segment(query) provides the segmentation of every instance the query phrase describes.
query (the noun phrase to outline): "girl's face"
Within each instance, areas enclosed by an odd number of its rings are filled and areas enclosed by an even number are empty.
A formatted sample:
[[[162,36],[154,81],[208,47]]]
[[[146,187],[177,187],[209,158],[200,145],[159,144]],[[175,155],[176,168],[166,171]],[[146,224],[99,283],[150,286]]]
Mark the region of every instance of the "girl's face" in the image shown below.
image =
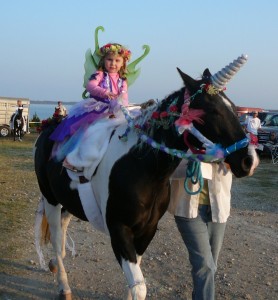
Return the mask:
[[[122,66],[123,68],[124,62],[123,57],[119,55],[111,54],[107,54],[105,58],[104,59],[104,66],[107,72],[110,73],[118,73],[120,70]]]

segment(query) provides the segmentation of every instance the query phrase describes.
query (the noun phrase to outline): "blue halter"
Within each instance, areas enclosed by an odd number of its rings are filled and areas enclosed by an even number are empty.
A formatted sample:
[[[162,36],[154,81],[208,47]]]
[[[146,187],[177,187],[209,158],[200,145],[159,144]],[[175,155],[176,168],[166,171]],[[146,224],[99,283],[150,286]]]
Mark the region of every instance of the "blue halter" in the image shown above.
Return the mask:
[[[224,157],[226,157],[230,154],[234,152],[243,148],[247,147],[249,143],[249,139],[247,137],[243,139],[226,148],[225,150],[224,148]]]
[[[187,166],[185,179],[184,184],[185,191],[189,194],[192,195],[198,194],[202,190],[204,183],[204,182],[201,171],[200,165],[200,161],[194,161],[192,160],[188,162],[188,166]],[[249,139],[247,137],[231,145],[224,149],[222,147],[223,155],[224,153],[224,158],[231,154],[232,153],[243,148],[247,147],[249,143]],[[193,185],[199,182],[199,187],[197,191],[191,191],[188,185],[188,184],[190,180]],[[222,157],[221,161],[225,160]]]

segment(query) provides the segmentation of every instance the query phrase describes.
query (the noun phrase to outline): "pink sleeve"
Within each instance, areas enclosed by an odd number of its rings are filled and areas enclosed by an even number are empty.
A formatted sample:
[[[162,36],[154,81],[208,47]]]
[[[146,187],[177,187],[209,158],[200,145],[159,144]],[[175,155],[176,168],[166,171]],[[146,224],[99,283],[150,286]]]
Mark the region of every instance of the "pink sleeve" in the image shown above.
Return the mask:
[[[103,72],[99,71],[94,74],[96,74],[94,79],[89,80],[86,86],[86,90],[89,92],[92,97],[95,97],[106,98],[107,95],[106,94],[107,90],[99,86],[100,83],[103,78]]]
[[[123,81],[122,94],[122,101],[124,106],[128,106],[129,102],[128,101],[128,91],[127,80],[125,80]]]

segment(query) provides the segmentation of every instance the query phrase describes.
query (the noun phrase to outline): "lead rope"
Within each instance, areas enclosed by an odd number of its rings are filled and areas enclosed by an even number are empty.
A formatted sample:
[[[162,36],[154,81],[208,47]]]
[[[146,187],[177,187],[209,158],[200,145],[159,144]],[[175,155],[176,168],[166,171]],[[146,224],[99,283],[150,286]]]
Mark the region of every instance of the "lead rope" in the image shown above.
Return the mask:
[[[186,192],[191,195],[195,195],[201,192],[202,188],[203,190],[204,181],[202,176],[201,167],[200,161],[189,161],[187,166],[185,179],[184,183],[184,187]],[[199,182],[199,188],[195,191],[190,190],[189,186],[189,182],[191,182],[193,186]]]

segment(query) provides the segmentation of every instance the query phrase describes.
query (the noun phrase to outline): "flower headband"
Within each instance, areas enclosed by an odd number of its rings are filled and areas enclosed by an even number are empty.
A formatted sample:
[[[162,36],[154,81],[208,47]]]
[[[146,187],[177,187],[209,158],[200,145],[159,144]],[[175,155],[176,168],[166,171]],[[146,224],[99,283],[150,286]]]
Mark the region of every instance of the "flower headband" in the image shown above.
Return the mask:
[[[109,43],[100,48],[99,49],[97,53],[98,55],[103,56],[107,55],[107,54],[112,52],[113,53],[119,55],[128,60],[130,59],[131,55],[131,51],[126,48],[123,46],[119,44],[113,44]]]

